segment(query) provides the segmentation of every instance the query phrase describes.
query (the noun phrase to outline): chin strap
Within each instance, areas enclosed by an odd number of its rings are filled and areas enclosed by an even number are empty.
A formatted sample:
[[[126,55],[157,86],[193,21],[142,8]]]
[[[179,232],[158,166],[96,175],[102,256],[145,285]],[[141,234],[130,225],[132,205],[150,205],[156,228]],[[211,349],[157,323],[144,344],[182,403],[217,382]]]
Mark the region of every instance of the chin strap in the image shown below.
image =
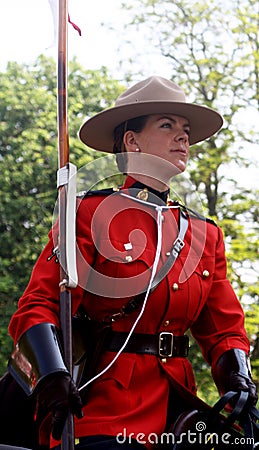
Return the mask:
[[[56,327],[49,323],[41,323],[30,328],[22,335],[10,357],[8,364],[8,369],[11,374],[18,383],[28,395],[32,394],[39,381],[40,381],[48,375],[57,372],[69,373],[64,362],[61,352],[61,347]]]

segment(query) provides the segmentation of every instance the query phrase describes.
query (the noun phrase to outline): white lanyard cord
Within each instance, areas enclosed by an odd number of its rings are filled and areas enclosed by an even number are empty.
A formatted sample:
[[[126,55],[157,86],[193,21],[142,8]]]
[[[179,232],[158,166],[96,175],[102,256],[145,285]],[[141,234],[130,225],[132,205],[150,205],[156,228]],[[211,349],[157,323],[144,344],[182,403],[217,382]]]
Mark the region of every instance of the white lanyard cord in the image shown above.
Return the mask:
[[[112,360],[104,369],[89,380],[82,386],[77,390],[81,391],[85,388],[91,383],[101,376],[107,371],[108,371],[118,358],[125,348],[130,338],[136,327],[144,312],[154,278],[156,274],[160,257],[162,244],[162,213],[163,207],[156,205],[155,208],[157,212],[156,223],[157,221],[157,243],[156,252],[152,269],[151,275],[143,304],[141,310],[134,323],[124,343],[120,349]]]

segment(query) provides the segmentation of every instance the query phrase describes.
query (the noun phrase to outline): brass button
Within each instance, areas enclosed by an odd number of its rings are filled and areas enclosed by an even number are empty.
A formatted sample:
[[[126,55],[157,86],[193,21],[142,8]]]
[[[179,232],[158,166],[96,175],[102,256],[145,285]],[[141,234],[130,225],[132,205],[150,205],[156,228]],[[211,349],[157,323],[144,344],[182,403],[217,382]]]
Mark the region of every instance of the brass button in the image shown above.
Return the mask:
[[[167,319],[164,323],[164,327],[167,327],[170,323],[169,319],[168,321]]]
[[[203,277],[207,278],[211,275],[210,274],[208,270],[204,270],[203,273]]]
[[[132,262],[133,259],[132,256],[128,255],[125,257],[125,260],[128,262]]]
[[[175,291],[177,291],[179,288],[178,284],[176,283],[175,282],[172,286],[172,290]]]
[[[161,361],[163,364],[167,363],[167,358],[162,358]]]
[[[169,250],[167,253],[166,251],[166,256],[168,256],[169,257],[171,253],[170,252]]]
[[[164,215],[163,214],[161,217],[162,223],[165,219]]]

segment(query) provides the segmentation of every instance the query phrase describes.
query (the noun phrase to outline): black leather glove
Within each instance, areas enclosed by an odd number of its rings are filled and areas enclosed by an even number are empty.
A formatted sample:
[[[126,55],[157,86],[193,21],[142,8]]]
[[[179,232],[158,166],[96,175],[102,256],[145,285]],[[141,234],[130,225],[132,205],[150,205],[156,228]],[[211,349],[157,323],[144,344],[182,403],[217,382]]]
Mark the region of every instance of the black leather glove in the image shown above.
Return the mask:
[[[68,415],[70,413],[74,414],[78,418],[83,417],[82,408],[82,401],[79,392],[76,387],[74,382],[68,373],[59,372],[51,374],[39,381],[35,391],[37,402],[38,414],[41,415],[43,409],[45,417],[50,412],[52,416],[51,427],[51,431],[53,438],[57,440],[61,439],[62,432]]]
[[[229,391],[237,391],[235,392],[246,391],[249,395],[249,405],[255,405],[258,399],[256,387],[252,380],[250,371],[248,358],[245,352],[239,349],[231,349],[222,354],[212,371],[212,375],[221,396],[222,395]]]

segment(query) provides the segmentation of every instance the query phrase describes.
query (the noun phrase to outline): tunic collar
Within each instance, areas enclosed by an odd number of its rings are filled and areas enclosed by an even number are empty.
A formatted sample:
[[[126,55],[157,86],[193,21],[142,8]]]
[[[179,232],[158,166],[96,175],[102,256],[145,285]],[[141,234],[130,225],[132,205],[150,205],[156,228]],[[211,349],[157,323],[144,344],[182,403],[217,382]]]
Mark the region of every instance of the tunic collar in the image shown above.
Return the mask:
[[[129,176],[126,179],[122,189],[127,189],[129,195],[144,201],[153,203],[159,205],[166,206],[169,198],[169,189],[162,192],[160,192],[140,182]]]

